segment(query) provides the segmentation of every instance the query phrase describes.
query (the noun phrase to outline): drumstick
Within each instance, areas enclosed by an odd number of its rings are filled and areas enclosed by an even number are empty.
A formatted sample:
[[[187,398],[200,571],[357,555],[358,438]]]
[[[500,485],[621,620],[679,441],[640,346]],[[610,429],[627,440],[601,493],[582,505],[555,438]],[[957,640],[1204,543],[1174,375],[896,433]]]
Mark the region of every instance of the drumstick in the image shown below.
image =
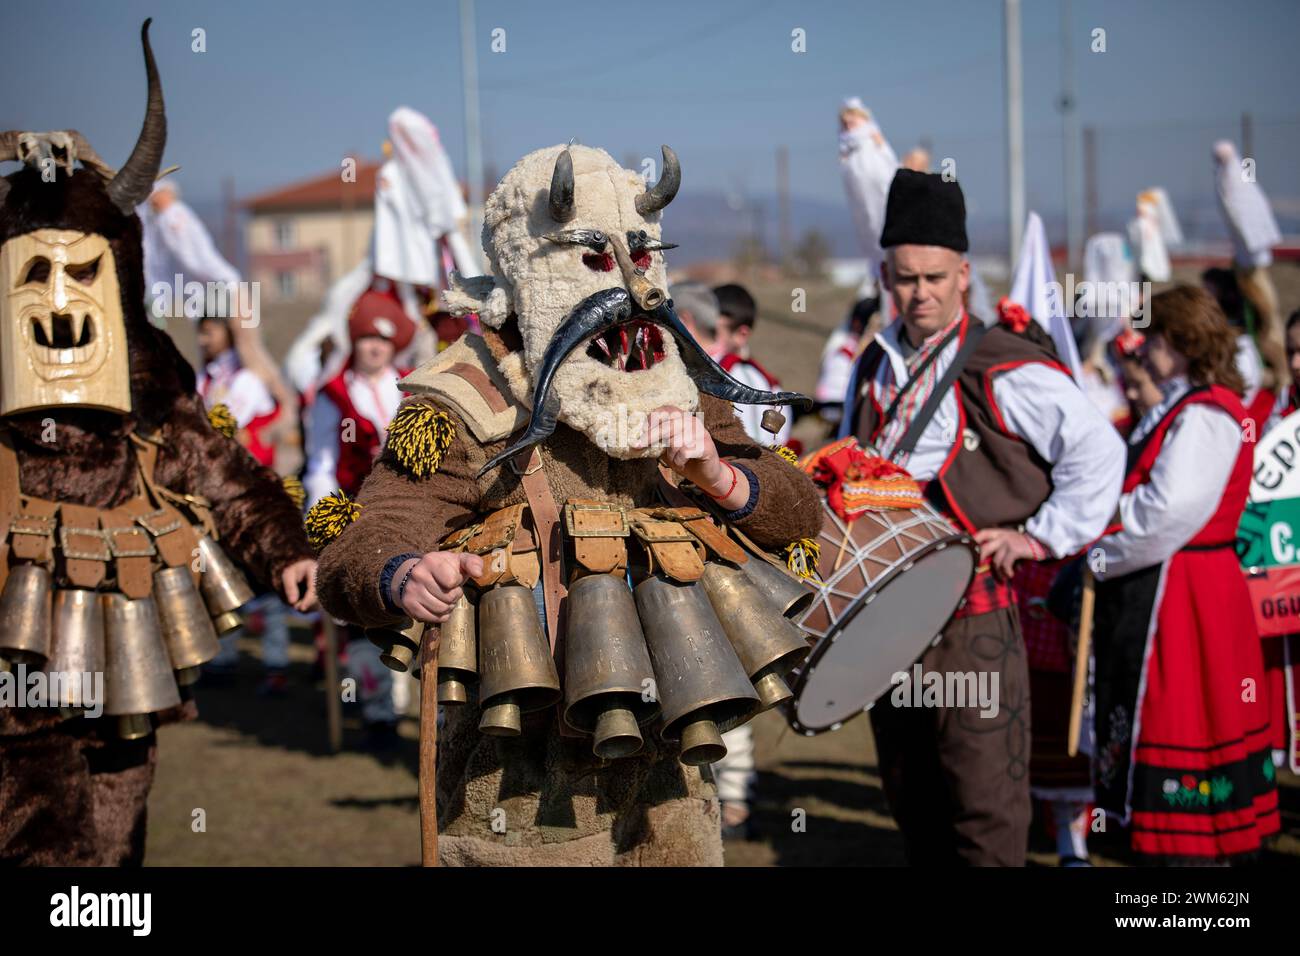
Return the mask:
[[[850,538],[851,527],[846,526],[840,544],[836,560],[833,567],[832,572],[838,571],[845,555]]]
[[[1083,574],[1083,585],[1078,638],[1077,643],[1068,736],[1068,755],[1073,758],[1078,752],[1084,694],[1088,676],[1088,668],[1095,599],[1095,581],[1091,569],[1085,567]]]

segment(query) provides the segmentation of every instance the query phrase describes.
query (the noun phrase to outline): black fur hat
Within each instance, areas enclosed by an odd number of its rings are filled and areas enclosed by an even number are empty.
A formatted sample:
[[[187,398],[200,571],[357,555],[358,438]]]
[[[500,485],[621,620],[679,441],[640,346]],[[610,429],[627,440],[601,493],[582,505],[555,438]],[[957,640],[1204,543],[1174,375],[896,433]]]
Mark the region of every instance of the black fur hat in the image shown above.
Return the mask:
[[[902,168],[897,171],[889,190],[884,227],[881,236],[881,248],[907,244],[945,247],[961,253],[967,252],[969,247],[966,229],[966,213],[963,192],[956,180],[948,181],[939,174],[924,173]]]

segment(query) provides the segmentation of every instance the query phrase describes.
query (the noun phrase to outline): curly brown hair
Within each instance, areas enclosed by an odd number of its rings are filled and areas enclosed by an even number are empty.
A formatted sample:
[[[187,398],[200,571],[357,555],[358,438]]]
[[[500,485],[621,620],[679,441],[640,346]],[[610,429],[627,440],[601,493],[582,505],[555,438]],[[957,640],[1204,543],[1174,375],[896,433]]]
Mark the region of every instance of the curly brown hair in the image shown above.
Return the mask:
[[[1245,383],[1235,364],[1237,334],[1213,297],[1202,289],[1187,285],[1180,285],[1156,295],[1150,300],[1150,324],[1145,334],[1162,336],[1171,347],[1187,359],[1189,380],[1195,385],[1218,384],[1241,396],[1245,393]]]

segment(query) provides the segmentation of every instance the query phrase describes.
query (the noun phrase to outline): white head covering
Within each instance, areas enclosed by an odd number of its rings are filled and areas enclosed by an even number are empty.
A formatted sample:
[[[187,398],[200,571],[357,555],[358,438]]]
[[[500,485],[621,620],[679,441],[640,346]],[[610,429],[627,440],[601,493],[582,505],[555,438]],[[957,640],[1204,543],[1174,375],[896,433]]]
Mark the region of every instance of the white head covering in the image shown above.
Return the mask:
[[[1128,244],[1124,236],[1116,232],[1097,233],[1088,239],[1084,252],[1083,278],[1094,290],[1094,300],[1129,304],[1129,296],[1102,295],[1100,288],[1128,285],[1138,278]],[[1107,342],[1123,329],[1127,318],[1126,309],[1121,309],[1119,314],[1089,317],[1089,322],[1105,322],[1104,327],[1095,328],[1095,341]]]
[[[874,120],[869,119],[852,130],[841,131],[839,138],[840,165],[849,207],[861,248],[868,261],[868,279],[858,291],[859,298],[876,294],[876,279],[883,256],[880,241],[889,187],[899,166],[897,156]],[[858,97],[850,97],[843,102],[842,108],[858,109],[871,116]]]
[[[1137,216],[1128,224],[1129,242],[1134,254],[1140,273],[1153,281],[1165,282],[1171,279],[1171,266],[1166,243],[1181,243],[1182,234],[1164,189],[1154,188],[1139,193],[1137,199]]]
[[[1269,265],[1272,259],[1271,248],[1281,242],[1282,237],[1267,197],[1258,183],[1246,179],[1241,160],[1233,143],[1221,139],[1213,149],[1216,166],[1216,189],[1219,206],[1233,241],[1235,261],[1245,267]]]
[[[457,231],[468,213],[448,157],[441,144],[436,128],[426,116],[408,107],[399,107],[389,116],[388,127],[394,157],[382,165],[376,185],[373,245],[374,270],[377,275],[416,285],[437,286],[441,277],[438,240]],[[472,271],[473,263],[465,263]]]
[[[1041,218],[1032,210],[1028,216],[1009,296],[1011,300],[1023,306],[1030,314],[1051,336],[1059,355],[1078,381],[1081,374],[1081,366],[1074,338],[1066,312],[1060,285],[1056,281],[1050,250]]]

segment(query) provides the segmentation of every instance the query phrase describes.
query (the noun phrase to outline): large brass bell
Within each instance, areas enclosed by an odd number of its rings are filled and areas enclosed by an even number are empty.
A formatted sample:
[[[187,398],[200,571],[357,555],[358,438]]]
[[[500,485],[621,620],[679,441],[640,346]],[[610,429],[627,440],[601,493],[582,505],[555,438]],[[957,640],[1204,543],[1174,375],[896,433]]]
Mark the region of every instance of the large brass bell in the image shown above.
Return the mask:
[[[635,586],[635,599],[653,664],[658,698],[663,710],[663,738],[681,742],[681,762],[691,765],[714,763],[727,754],[720,733],[740,725],[758,710],[759,700],[708,598],[698,583],[682,584],[654,574]]]
[[[440,704],[458,705],[469,701],[468,685],[476,680],[478,671],[477,656],[476,610],[463,592],[452,608],[448,619],[441,625],[438,659],[438,700]]]
[[[24,564],[11,568],[0,597],[0,652],[14,663],[23,663],[42,667],[51,650],[51,610],[52,592],[51,575],[44,567],[33,564]]]
[[[483,733],[494,736],[518,736],[522,731],[521,714],[552,706],[560,698],[560,682],[549,644],[541,624],[532,591],[520,585],[507,585],[489,589],[479,599],[479,643],[480,700],[483,712],[479,727]]]
[[[380,660],[387,668],[400,673],[407,673],[418,652],[425,628],[425,623],[406,619],[399,626],[365,629],[366,637],[380,649]]]
[[[242,623],[237,610],[256,596],[244,575],[219,545],[206,535],[201,535],[198,541],[199,556],[201,569],[200,589],[218,634],[224,635],[240,627]]]
[[[106,669],[104,625],[100,594],[86,589],[60,589],[55,592],[53,602],[52,648],[46,666],[50,681],[52,703],[61,707],[88,707],[94,703],[83,698],[82,675],[102,674]]]
[[[104,714],[119,718],[119,734],[129,740],[145,736],[151,731],[150,714],[180,704],[180,697],[161,629],[156,605],[151,597],[132,599],[118,593],[102,594],[106,653]]]
[[[565,664],[565,719],[574,729],[593,735],[593,752],[603,760],[633,755],[643,747],[643,739],[638,725],[656,717],[660,710],[657,699],[646,700],[646,690],[653,686],[654,673],[632,592],[623,578],[607,574],[591,574],[570,585],[564,650]]]
[[[783,678],[808,655],[810,648],[801,631],[782,615],[752,579],[735,565],[715,561],[707,564],[701,582],[735,651],[751,680],[765,710],[791,698],[793,693]]]
[[[795,621],[808,609],[816,598],[816,593],[808,584],[764,558],[751,553],[749,560],[738,566],[754,583],[762,594],[787,618]]]
[[[172,667],[177,673],[176,680],[182,687],[194,683],[198,678],[200,665],[215,658],[221,649],[211,617],[187,567],[182,566],[161,569],[154,574],[153,593]]]

